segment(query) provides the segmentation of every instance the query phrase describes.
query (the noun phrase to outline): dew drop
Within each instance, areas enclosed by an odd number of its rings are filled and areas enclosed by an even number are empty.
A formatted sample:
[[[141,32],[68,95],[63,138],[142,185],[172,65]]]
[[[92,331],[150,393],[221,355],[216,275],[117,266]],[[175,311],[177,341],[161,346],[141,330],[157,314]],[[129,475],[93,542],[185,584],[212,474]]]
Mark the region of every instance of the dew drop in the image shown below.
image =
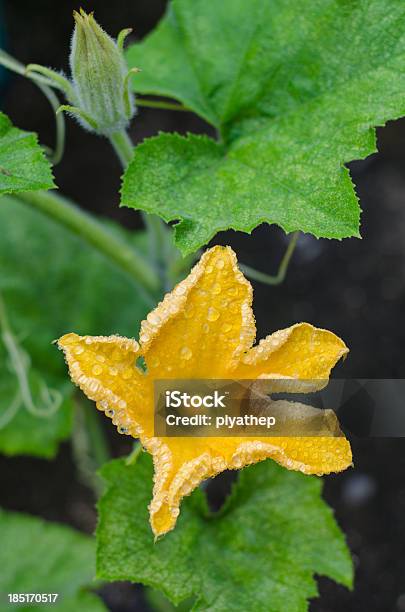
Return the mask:
[[[180,351],[180,357],[183,359],[187,360],[191,359],[192,355],[192,352],[190,348],[186,346],[184,346]]]
[[[117,349],[114,349],[111,356],[112,360],[117,361],[121,361],[122,357],[122,354],[120,349],[116,348]]]
[[[90,345],[92,343],[92,339],[90,337],[86,337],[85,339],[85,343],[88,345]]]
[[[75,347],[74,349],[74,353],[77,355],[79,355],[83,353],[84,352],[84,348],[83,347],[79,345],[80,346]]]
[[[185,294],[187,289],[186,288],[184,285],[178,285],[176,289],[175,290],[175,294],[179,296],[181,296]]]
[[[118,433],[123,434],[127,434],[128,432],[128,428],[123,426],[119,426],[118,429]]]
[[[96,357],[97,361],[101,362],[99,363],[104,363],[105,361],[105,357],[102,355],[97,355]]]
[[[219,318],[220,314],[215,308],[211,307],[208,310],[208,312],[207,317],[209,321],[213,322],[217,320]]]
[[[227,292],[228,294],[228,295],[232,296],[232,297],[237,295],[238,293],[238,289],[235,287],[233,286],[229,288]]]
[[[102,373],[103,369],[100,365],[95,365],[92,369],[92,373],[95,375],[100,375]]]
[[[148,334],[144,333],[142,334],[141,334],[140,338],[141,342],[146,343],[148,342],[150,338]]]
[[[108,369],[110,370],[109,371],[110,375],[115,376],[119,373],[118,372],[117,368],[113,367],[112,367]]]
[[[216,295],[220,294],[222,289],[220,284],[219,283],[215,283],[212,287],[212,292],[215,296]]]
[[[206,273],[211,274],[213,271],[213,267],[214,266],[211,265],[207,266],[206,271]]]
[[[114,409],[110,408],[106,410],[106,415],[111,418],[113,417],[115,413]]]
[[[219,259],[216,264],[217,268],[219,269],[223,269],[225,265],[225,263],[223,259]]]
[[[127,405],[126,401],[122,400],[121,399],[118,403],[118,407],[121,409],[125,409],[127,406]]]
[[[232,329],[232,325],[231,325],[227,323],[222,326],[222,331],[225,333],[227,333],[231,331]]]
[[[152,325],[156,325],[161,322],[159,321],[161,320],[159,316],[156,313],[152,312],[148,314],[147,318],[148,322],[152,324]]]

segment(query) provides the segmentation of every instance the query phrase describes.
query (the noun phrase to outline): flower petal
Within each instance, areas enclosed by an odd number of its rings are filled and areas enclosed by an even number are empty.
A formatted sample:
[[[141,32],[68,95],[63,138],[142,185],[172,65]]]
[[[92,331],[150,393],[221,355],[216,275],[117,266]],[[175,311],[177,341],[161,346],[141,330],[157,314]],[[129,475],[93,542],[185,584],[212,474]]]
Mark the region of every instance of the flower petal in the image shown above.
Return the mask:
[[[123,338],[119,336],[82,336],[71,333],[59,338],[58,345],[64,352],[72,380],[78,385],[88,398],[96,402],[98,409],[103,411],[110,417],[120,433],[128,433],[137,437],[144,432],[152,436],[153,426],[153,402],[151,385],[147,378],[136,366],[136,359],[139,354],[139,344],[134,340]]]
[[[286,377],[290,377],[295,379],[321,381],[321,386],[327,384],[331,370],[340,359],[348,353],[348,349],[342,340],[331,332],[318,328],[306,323],[300,323],[286,329],[278,331],[267,337],[243,356],[240,363],[232,372],[233,378],[247,378],[270,377],[274,379]]]
[[[345,437],[288,437],[276,438],[269,437],[256,440],[246,440],[240,444],[232,459],[230,467],[239,469],[245,466],[267,458],[271,458],[281,465],[291,470],[300,471],[306,474],[314,474],[319,476],[344,470],[352,464],[352,456],[350,444]]]
[[[227,469],[239,469],[251,464],[270,458],[288,469],[310,474],[322,475],[341,471],[352,465],[352,455],[350,445],[344,436],[329,437],[287,437],[247,438],[218,438],[192,439],[178,438],[154,439],[155,444],[159,444],[157,458],[154,456],[155,473],[153,499],[149,507],[152,530],[157,537],[173,529],[176,523],[182,498],[188,495],[204,480],[214,476]]]
[[[193,269],[188,277],[180,283],[164,299],[142,324],[140,338],[143,353],[150,373],[161,378],[215,378],[224,377],[229,368],[237,363],[241,354],[251,347],[255,336],[255,324],[251,307],[252,299],[252,289],[250,284],[238,269],[235,255],[231,248],[217,246],[205,252],[200,261]]]

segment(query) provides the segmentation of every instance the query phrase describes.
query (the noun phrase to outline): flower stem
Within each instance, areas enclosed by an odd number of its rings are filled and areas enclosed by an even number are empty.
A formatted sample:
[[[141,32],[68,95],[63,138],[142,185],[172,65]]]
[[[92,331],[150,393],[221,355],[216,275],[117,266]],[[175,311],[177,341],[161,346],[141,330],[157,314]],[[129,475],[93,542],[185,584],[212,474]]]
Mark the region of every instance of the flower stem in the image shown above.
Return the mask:
[[[136,105],[139,106],[158,109],[177,111],[186,112],[192,112],[188,108],[183,105],[176,103],[172,103],[164,101],[159,101],[146,99],[136,98]]]
[[[125,462],[127,466],[130,465],[134,464],[137,460],[138,456],[139,456],[143,449],[141,444],[137,440],[134,444],[133,449],[126,459]]]
[[[124,169],[125,170],[132,159],[134,150],[133,144],[129,136],[125,130],[115,133],[110,136],[110,141],[116,153],[119,158]]]
[[[142,217],[148,233],[150,249],[150,259],[162,269],[164,263],[163,259],[163,246],[167,232],[167,229],[163,221],[156,215],[146,213],[142,211]],[[121,162],[124,169],[125,170],[133,158],[134,152],[133,144],[127,132],[125,130],[115,133],[110,137],[110,141]],[[160,269],[160,277],[161,283],[163,285],[164,271]]]
[[[159,290],[159,278],[156,271],[134,248],[118,238],[93,217],[82,210],[69,200],[51,191],[47,192],[29,192],[11,196],[37,209],[66,227],[83,238],[130,275],[135,282],[141,287],[148,302],[154,304],[155,300],[150,294]]]
[[[300,232],[294,232],[291,236],[291,238],[285,253],[281,261],[277,274],[273,276],[262,272],[243,264],[240,265],[241,270],[251,279],[269,285],[279,285],[284,281],[292,255],[293,255],[299,236]]]

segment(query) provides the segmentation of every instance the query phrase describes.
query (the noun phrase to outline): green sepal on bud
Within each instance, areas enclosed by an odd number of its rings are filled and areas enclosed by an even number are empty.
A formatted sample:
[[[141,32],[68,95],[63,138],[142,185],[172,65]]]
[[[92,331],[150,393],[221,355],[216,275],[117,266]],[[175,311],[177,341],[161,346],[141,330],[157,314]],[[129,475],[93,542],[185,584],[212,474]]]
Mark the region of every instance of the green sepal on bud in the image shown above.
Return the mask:
[[[88,14],[81,8],[80,12],[74,11],[75,26],[72,39],[70,59],[71,79],[67,79],[63,74],[37,64],[29,64],[26,69],[26,73],[34,76],[38,74],[41,81],[64,92],[68,103],[59,107],[57,113],[66,112],[76,118],[85,129],[108,137],[127,128],[129,123],[135,112],[135,98],[130,86],[130,77],[139,70],[135,68],[128,70],[123,53],[124,40],[131,30],[127,29],[121,31],[116,41],[107,34],[95,20],[93,13]]]
[[[77,117],[84,127],[103,135],[108,136],[127,127],[135,112],[134,96],[130,89],[129,73],[123,54],[123,40],[130,30],[125,30],[118,36],[118,44],[102,29],[95,19],[93,13],[87,14],[82,8],[79,12],[74,11],[75,26],[71,46],[70,64],[73,90],[73,99],[69,99],[72,106],[66,109]]]

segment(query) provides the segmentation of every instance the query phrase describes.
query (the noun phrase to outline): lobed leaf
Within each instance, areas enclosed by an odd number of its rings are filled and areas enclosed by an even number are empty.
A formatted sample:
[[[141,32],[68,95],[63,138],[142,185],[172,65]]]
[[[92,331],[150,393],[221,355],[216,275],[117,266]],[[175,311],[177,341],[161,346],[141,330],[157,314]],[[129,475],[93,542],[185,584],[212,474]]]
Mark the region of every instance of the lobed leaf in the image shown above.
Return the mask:
[[[191,252],[208,242],[218,231],[230,228],[247,232],[263,222],[279,224],[286,232],[301,230],[319,237],[342,238],[359,235],[360,209],[345,162],[365,157],[376,151],[374,127],[405,114],[405,5],[399,0],[325,1],[259,0],[226,0],[219,4],[213,0],[173,0],[165,16],[152,34],[130,48],[127,55],[130,66],[139,66],[143,71],[132,80],[138,93],[172,96],[216,127],[222,135],[221,142],[195,136],[161,135],[140,145],[124,178],[121,204],[158,214],[167,221],[177,221],[176,242],[183,253]]]
[[[4,194],[54,188],[54,184],[50,165],[46,159],[45,155],[38,143],[36,134],[24,131],[14,127],[6,115],[0,112],[0,195]]]
[[[91,593],[81,589],[91,585],[94,577],[94,543],[91,537],[79,533],[70,528],[60,525],[45,522],[40,519],[26,515],[0,510],[0,562],[2,569],[0,576],[0,591],[2,595],[2,611],[19,609],[24,611],[53,609],[57,612],[70,612],[74,610],[86,610],[86,612],[102,612],[106,610],[100,599]],[[36,604],[20,606],[8,602],[7,593],[58,593],[59,597],[55,604],[40,605]]]
[[[99,523],[97,531],[97,572],[99,577],[108,580],[129,580],[142,583],[161,590],[175,604],[191,597],[195,598],[194,610],[209,610],[213,612],[255,610],[294,612],[307,609],[306,599],[317,596],[317,587],[313,574],[325,575],[350,588],[352,581],[352,564],[345,542],[330,510],[321,498],[321,483],[319,479],[288,471],[269,461],[249,467],[240,473],[238,482],[222,510],[216,515],[209,514],[204,494],[198,489],[185,502],[176,529],[155,544],[148,523],[148,508],[152,485],[152,463],[149,456],[143,454],[134,465],[126,465],[125,460],[114,460],[102,468],[102,475],[106,482],[106,490],[99,504]]]

